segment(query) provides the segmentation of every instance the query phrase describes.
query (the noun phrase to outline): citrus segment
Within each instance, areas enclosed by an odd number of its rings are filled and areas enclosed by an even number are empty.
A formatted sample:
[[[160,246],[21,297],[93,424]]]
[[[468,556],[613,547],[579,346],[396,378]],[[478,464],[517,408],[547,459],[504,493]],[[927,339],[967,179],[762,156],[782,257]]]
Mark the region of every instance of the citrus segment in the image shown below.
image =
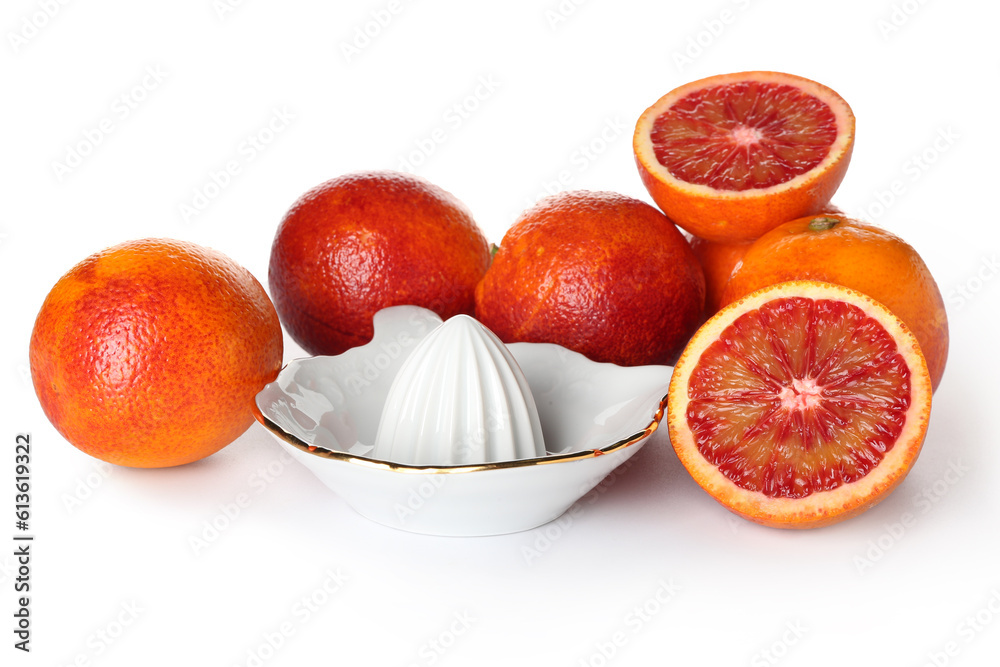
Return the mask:
[[[697,331],[675,368],[668,400],[668,426],[675,451],[699,484],[721,503],[753,521],[781,527],[808,527],[838,521],[873,505],[903,479],[922,445],[932,396],[927,368],[914,337],[884,306],[855,291],[826,283],[798,281],[771,286],[725,308]]]

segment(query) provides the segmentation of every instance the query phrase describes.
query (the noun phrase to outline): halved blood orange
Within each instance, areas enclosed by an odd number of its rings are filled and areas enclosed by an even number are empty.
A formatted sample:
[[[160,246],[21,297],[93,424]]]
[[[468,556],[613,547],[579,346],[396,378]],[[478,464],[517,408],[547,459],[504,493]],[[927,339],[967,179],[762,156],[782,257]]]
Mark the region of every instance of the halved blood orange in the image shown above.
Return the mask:
[[[633,139],[634,156],[643,182],[656,204],[678,225],[695,235],[711,241],[729,243],[754,239],[787,220],[818,212],[831,198],[845,175],[854,144],[855,118],[847,102],[832,89],[805,78],[778,72],[744,72],[714,76],[677,87],[648,108],[638,120]]]
[[[811,281],[795,281],[769,286],[723,308],[695,333],[675,367],[668,394],[668,428],[674,450],[698,484],[725,507],[752,521],[776,527],[803,528],[831,524],[857,514],[877,503],[904,479],[922,447],[931,408],[931,386],[926,364],[914,335],[886,307],[859,292],[833,284]]]

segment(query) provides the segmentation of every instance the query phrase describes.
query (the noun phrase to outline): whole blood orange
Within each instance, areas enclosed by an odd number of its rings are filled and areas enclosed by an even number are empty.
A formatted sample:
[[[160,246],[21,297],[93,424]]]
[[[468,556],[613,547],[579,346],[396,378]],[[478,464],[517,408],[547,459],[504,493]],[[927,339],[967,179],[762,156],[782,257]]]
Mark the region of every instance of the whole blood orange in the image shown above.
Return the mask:
[[[895,315],[870,297],[841,286],[813,281],[794,281],[768,286],[725,307],[697,331],[675,367],[668,393],[668,430],[676,453],[699,485],[726,507],[749,520],[776,527],[805,528],[833,523],[862,512],[884,498],[908,473],[922,447],[930,412],[932,391],[926,365],[915,337]]]
[[[932,383],[936,390],[941,380],[947,360],[949,341],[947,316],[942,296],[930,271],[916,250],[896,235],[872,225],[842,215],[824,214],[819,216],[809,216],[785,223],[755,241],[746,252],[739,267],[733,272],[722,294],[721,304],[725,305],[763,286],[789,280],[810,279],[840,284],[864,293],[885,305],[904,322],[917,338],[927,362]]]
[[[263,288],[248,271],[217,251],[188,243],[165,239],[147,239],[120,244],[88,257],[65,274],[49,292],[36,319],[30,342],[30,369],[36,393],[49,420],[68,441],[86,453],[110,463],[135,467],[167,467],[199,460],[229,444],[254,422],[251,407],[255,394],[276,377],[282,363],[282,331],[275,311]]]
[[[706,287],[706,297],[705,312],[707,316],[711,316],[720,309],[722,293],[734,269],[741,261],[752,241],[729,243],[716,243],[695,236],[691,239],[690,244],[704,271]]]
[[[269,285],[280,319],[293,338],[310,354],[334,355],[369,341],[373,334],[372,319],[376,311],[389,306],[411,304],[434,310],[443,318],[474,312],[474,288],[486,271],[490,258],[488,243],[467,208],[451,194],[417,176],[387,171],[350,173],[324,183],[304,194],[290,209],[279,226],[270,252]]]
[[[597,361],[628,365],[671,363],[699,323],[704,303],[704,276],[688,242],[670,220],[649,204],[614,192],[564,192],[545,199],[523,213],[506,233],[487,273],[476,291],[476,317],[508,344],[517,341],[557,343]]]
[[[694,235],[716,242],[729,243],[754,239],[784,221],[820,211],[840,185],[849,163],[855,137],[855,118],[848,104],[832,89],[805,78],[778,72],[744,72],[714,76],[677,87],[648,108],[638,120],[633,139],[634,154],[642,181],[658,206],[678,225]]]

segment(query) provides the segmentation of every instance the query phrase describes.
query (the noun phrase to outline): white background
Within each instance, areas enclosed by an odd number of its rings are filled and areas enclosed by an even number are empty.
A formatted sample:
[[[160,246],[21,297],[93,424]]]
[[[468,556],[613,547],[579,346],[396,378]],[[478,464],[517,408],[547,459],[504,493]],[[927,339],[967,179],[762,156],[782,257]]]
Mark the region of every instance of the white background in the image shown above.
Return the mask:
[[[6,0],[1,13],[0,274],[4,290],[0,515],[3,663],[39,665],[431,665],[694,665],[994,665],[1000,650],[1000,452],[997,445],[997,160],[998,6],[984,2],[725,0],[702,3],[611,0],[483,3],[438,0],[331,3],[274,0],[161,2]],[[861,518],[809,533],[761,528],[733,517],[698,488],[678,463],[662,432],[640,452],[634,465],[586,499],[570,519],[518,535],[457,540],[417,536],[375,525],[358,516],[302,468],[281,462],[279,449],[257,424],[227,449],[195,465],[155,471],[104,467],[66,443],[44,418],[27,374],[29,329],[46,292],[65,271],[91,253],[129,239],[171,236],[220,249],[265,281],[269,249],[278,221],[298,195],[326,179],[361,168],[401,168],[403,161],[468,204],[491,241],[499,242],[513,218],[565,172],[563,188],[610,189],[648,200],[632,163],[631,132],[643,109],[678,84],[718,72],[781,69],[824,82],[847,98],[859,119],[853,161],[834,203],[904,236],[927,260],[948,303],[952,349],[921,457],[903,486]],[[23,431],[33,436],[32,653],[13,650],[13,441]],[[194,216],[182,214],[230,160],[240,169]],[[225,511],[243,493],[252,501],[202,550],[191,546],[211,522],[226,524]],[[57,166],[79,145],[87,155],[67,171]],[[286,339],[286,360],[303,354]]]

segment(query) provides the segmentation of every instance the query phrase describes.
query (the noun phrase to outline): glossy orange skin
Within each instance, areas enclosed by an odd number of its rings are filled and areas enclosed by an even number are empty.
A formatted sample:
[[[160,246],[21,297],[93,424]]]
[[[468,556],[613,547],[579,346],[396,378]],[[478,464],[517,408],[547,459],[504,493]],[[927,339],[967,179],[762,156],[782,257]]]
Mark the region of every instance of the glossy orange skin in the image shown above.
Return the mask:
[[[667,214],[679,221],[678,225],[694,235],[721,243],[729,243],[750,241],[777,227],[777,221],[784,221],[824,210],[845,176],[850,159],[849,151],[842,159],[817,178],[818,183],[784,190],[773,195],[756,196],[754,192],[744,198],[717,198],[689,193],[683,188],[678,188],[659,180],[642,163],[638,163],[641,179],[656,204]]]
[[[692,237],[690,244],[704,271],[706,287],[706,293],[705,316],[709,317],[719,310],[723,291],[733,270],[742,259],[752,241],[733,243],[718,243],[706,240],[699,237]]]
[[[467,208],[451,194],[417,176],[387,171],[349,173],[324,183],[306,193],[293,205],[279,225],[271,250],[268,284],[280,318],[289,334],[311,355],[335,355],[372,340],[372,318],[379,309],[406,303],[431,309],[445,319],[454,315],[474,313],[474,288],[485,273],[490,261],[489,245]]]
[[[824,214],[820,216],[809,216],[785,223],[755,241],[744,255],[741,266],[732,274],[721,298],[722,307],[764,286],[791,280],[817,280],[846,286],[869,296],[889,308],[915,335],[926,360],[933,388],[939,387],[948,356],[949,334],[946,310],[940,291],[929,269],[916,251],[898,236],[872,225],[840,215]],[[836,221],[830,229],[812,230],[809,225],[816,219]]]
[[[233,441],[254,422],[251,405],[257,392],[276,377],[282,362],[282,334],[276,312],[262,287],[249,272],[221,253],[189,243],[164,239],[147,239],[118,245],[86,258],[61,278],[47,295],[35,322],[30,343],[30,366],[34,387],[45,414],[60,433],[75,446],[94,457],[118,465],[150,468],[180,465],[204,458]]]
[[[641,201],[614,192],[566,192],[547,198],[523,213],[507,232],[487,274],[476,290],[476,316],[506,343],[522,341],[556,343],[598,361],[626,366],[672,363],[700,321],[704,302],[704,279],[700,265],[683,234],[661,212]]]

